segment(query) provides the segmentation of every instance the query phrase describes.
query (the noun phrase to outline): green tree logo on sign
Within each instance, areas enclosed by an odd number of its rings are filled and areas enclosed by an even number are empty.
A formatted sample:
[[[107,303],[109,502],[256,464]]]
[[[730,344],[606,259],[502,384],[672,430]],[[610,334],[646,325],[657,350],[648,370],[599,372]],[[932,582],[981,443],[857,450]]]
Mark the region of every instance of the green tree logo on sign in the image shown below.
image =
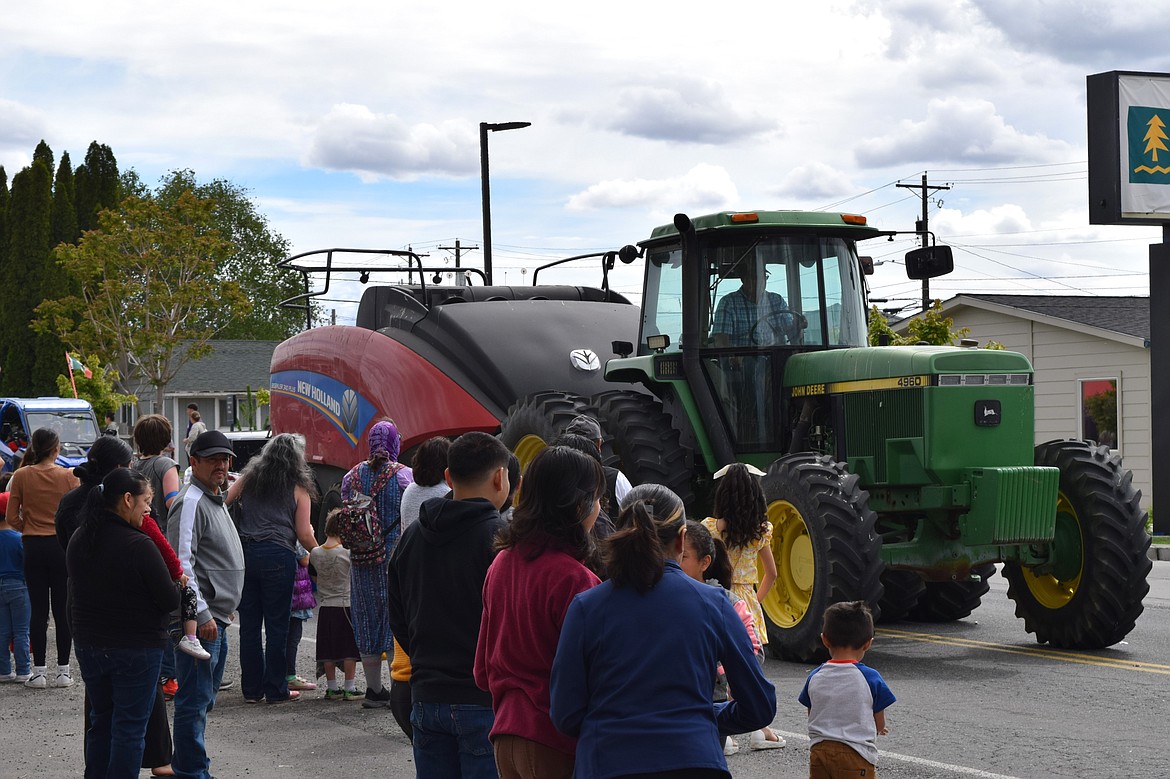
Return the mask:
[[[1170,117],[1170,110],[1158,108],[1131,106],[1129,110],[1127,126],[1129,144],[1129,183],[1147,183],[1170,184],[1170,148],[1166,145],[1170,138],[1166,131],[1166,122],[1161,118],[1162,113]]]

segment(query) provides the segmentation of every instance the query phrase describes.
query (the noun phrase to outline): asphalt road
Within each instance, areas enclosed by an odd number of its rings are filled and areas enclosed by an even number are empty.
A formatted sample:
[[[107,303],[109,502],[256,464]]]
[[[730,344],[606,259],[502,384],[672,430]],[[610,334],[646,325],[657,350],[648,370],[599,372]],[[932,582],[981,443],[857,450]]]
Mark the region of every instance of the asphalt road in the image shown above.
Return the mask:
[[[1170,678],[1170,562],[1155,562],[1145,612],[1126,642],[1100,652],[1059,652],[1034,644],[1014,615],[1002,577],[992,577],[992,590],[971,618],[942,626],[908,622],[882,626],[866,662],[880,670],[899,699],[886,715],[891,734],[881,739],[880,776],[910,779],[966,777],[1036,779],[1170,776],[1163,757]],[[319,693],[307,693],[304,701],[276,706],[245,704],[237,687],[222,693],[208,724],[208,741],[217,778],[250,777],[257,779],[414,776],[410,747],[387,710],[363,710],[359,704],[325,702]],[[0,683],[0,778],[81,776],[81,683],[71,688],[33,691]],[[807,776],[808,741],[804,730],[805,712],[795,699],[809,667],[769,661],[765,670],[777,686],[779,703],[775,726],[789,741],[787,749],[741,753],[727,759],[733,775],[747,779],[785,779]],[[301,647],[302,675],[311,667],[315,623],[309,621]],[[228,676],[238,678],[234,653]]]

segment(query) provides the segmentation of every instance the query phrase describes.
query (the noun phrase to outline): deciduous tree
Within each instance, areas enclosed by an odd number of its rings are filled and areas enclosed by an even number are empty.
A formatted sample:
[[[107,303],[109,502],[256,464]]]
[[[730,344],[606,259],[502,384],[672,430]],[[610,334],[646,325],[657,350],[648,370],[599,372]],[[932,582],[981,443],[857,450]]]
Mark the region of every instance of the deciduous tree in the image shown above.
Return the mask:
[[[245,189],[232,182],[220,179],[200,184],[192,170],[178,170],[165,177],[156,191],[156,199],[165,204],[172,202],[183,192],[192,191],[197,196],[215,203],[213,223],[223,237],[234,245],[234,250],[217,271],[220,282],[235,282],[247,291],[253,305],[246,315],[235,319],[220,331],[216,338],[255,340],[283,340],[303,328],[304,316],[301,311],[279,307],[279,302],[304,292],[302,278],[297,272],[279,268],[276,263],[289,256],[290,242],[271,229],[265,216],[261,214]]]
[[[236,281],[221,282],[217,274],[233,253],[233,245],[214,227],[216,203],[186,191],[167,204],[156,198],[126,197],[117,208],[101,212],[97,230],[86,233],[77,246],[60,245],[54,254],[78,287],[79,292],[57,301],[47,301],[38,308],[38,329],[54,332],[74,350],[114,360],[122,377],[140,376],[155,389],[156,404],[161,408],[165,388],[184,363],[209,353],[208,343],[235,319],[246,317],[252,303]]]

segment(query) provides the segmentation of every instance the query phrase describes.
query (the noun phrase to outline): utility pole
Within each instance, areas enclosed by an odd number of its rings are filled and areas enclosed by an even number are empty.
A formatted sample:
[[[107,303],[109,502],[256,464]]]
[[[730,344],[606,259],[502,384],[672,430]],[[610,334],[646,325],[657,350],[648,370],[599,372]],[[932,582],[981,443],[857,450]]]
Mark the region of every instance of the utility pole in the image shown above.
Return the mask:
[[[454,251],[455,255],[456,283],[461,284],[461,275],[458,270],[461,268],[461,255],[464,250],[471,251],[478,249],[478,246],[463,247],[460,239],[456,239],[454,246],[441,246],[435,247],[439,250],[450,251]]]
[[[921,184],[915,185],[899,183],[895,185],[900,188],[919,189],[922,203],[922,219],[916,223],[916,231],[921,235],[921,245],[926,248],[929,239],[928,212],[929,195],[936,190],[950,190],[950,185],[928,185],[928,177],[925,172],[921,178]],[[924,315],[930,308],[931,302],[928,278],[922,280],[922,307]]]

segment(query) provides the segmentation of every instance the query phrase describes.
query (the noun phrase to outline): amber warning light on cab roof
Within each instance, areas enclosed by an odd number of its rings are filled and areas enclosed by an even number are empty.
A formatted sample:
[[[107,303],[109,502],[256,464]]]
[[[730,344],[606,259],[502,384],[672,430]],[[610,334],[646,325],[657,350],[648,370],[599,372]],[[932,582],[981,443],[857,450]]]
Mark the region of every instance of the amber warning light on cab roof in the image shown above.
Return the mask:
[[[730,215],[730,220],[733,224],[742,223],[754,223],[759,221],[758,213],[749,212],[747,213],[735,213]]]
[[[846,214],[841,214],[841,220],[847,224],[862,226],[867,225],[867,219],[864,215]]]

